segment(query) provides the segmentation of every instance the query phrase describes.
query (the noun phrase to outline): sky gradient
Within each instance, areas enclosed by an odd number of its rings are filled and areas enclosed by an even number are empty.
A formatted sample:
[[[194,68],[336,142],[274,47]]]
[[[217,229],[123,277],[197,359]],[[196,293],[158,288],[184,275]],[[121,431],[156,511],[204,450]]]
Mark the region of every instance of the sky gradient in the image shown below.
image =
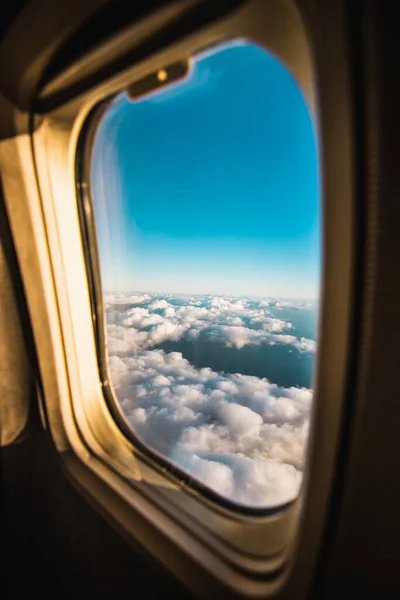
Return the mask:
[[[103,288],[107,290],[218,294],[316,298],[319,292],[320,266],[320,216],[317,142],[312,120],[302,94],[289,72],[276,58],[259,48],[246,43],[236,43],[196,58],[190,77],[186,81],[135,103],[129,101],[124,93],[117,96],[103,117],[94,143],[91,181],[99,243]]]

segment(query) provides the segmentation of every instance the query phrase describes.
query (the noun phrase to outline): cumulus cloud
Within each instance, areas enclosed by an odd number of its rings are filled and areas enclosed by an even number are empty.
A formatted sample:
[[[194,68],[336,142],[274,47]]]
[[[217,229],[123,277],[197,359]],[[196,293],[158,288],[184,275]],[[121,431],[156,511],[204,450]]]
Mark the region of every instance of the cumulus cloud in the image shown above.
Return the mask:
[[[301,483],[309,426],[312,397],[312,389],[293,387],[282,387],[264,378],[234,373],[217,372],[208,367],[197,369],[178,352],[168,352],[156,347],[166,341],[182,341],[193,344],[200,338],[226,347],[239,350],[245,346],[261,347],[265,345],[290,346],[289,352],[314,354],[317,341],[299,335],[296,327],[285,316],[292,314],[289,309],[309,311],[313,305],[307,302],[218,296],[196,296],[133,294],[106,294],[109,369],[112,383],[125,415],[134,432],[152,449],[222,496],[240,504],[255,507],[272,507],[292,500],[297,494]]]
[[[124,305],[129,304],[141,304],[149,302],[152,298],[146,294],[134,294],[112,293],[106,293],[104,297],[106,306],[122,304]]]
[[[300,485],[309,425],[312,391],[304,388],[282,388],[265,379],[237,374],[218,373],[209,368],[196,369],[178,352],[166,353],[162,350],[146,350],[135,356],[109,356],[109,367],[113,385],[127,419],[134,431],[145,443],[221,495],[238,503],[251,506],[274,506],[291,500],[297,495]]]
[[[153,302],[150,306],[151,309],[154,310],[162,308],[166,308],[170,305],[168,303],[165,299],[161,299]]]
[[[301,310],[310,310],[313,308],[313,304],[314,303],[300,300],[294,300],[289,301],[285,300],[279,300],[275,301],[269,301],[269,306],[279,310],[289,308]]]
[[[274,344],[290,345],[300,352],[315,353],[315,341],[304,337],[298,337],[290,333],[293,329],[292,323],[286,319],[277,317],[271,310],[281,310],[285,307],[292,307],[308,309],[308,304],[246,299],[208,296],[187,298],[174,296],[152,297],[146,294],[141,295],[117,295],[114,302],[112,296],[107,296],[107,321],[109,325],[109,337],[112,341],[113,351],[122,355],[133,353],[156,346],[168,340],[176,341],[182,339],[193,341],[198,338],[200,334],[213,341],[217,341],[227,346],[239,349],[247,345]],[[124,334],[125,328],[134,328],[144,335]],[[120,310],[121,304],[125,310]]]
[[[310,352],[314,353],[316,350],[316,340],[307,339],[303,337],[299,338],[289,335],[275,335],[275,341],[279,343],[284,343],[292,345],[297,349],[302,352]]]

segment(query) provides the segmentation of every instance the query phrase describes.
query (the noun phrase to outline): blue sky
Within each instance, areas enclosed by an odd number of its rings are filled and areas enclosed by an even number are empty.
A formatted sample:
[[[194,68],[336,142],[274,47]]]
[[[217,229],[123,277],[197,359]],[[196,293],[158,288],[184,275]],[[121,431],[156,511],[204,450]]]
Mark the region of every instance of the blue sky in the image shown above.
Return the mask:
[[[242,42],[196,58],[190,76],[186,81],[134,103],[121,93],[112,103],[102,120],[94,144],[92,170],[92,186],[104,290],[133,291],[316,298],[319,292],[320,260],[320,217],[317,142],[312,119],[301,92],[289,72],[276,58],[259,48]]]

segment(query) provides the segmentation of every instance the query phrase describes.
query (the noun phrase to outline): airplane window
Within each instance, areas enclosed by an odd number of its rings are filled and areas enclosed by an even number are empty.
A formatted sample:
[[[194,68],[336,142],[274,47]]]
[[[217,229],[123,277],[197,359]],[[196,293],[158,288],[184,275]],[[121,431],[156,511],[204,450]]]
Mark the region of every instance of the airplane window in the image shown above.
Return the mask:
[[[115,393],[136,438],[151,451],[206,488],[242,508],[272,508],[293,500],[299,492],[305,460],[313,396],[313,373],[317,344],[317,325],[321,255],[320,200],[317,138],[312,117],[300,88],[284,65],[263,49],[245,41],[235,41],[194,56],[187,75],[167,86],[168,70],[157,72],[158,87],[151,93],[135,96],[124,91],[113,99],[104,114],[96,133],[92,155],[91,180],[106,314],[109,374]]]

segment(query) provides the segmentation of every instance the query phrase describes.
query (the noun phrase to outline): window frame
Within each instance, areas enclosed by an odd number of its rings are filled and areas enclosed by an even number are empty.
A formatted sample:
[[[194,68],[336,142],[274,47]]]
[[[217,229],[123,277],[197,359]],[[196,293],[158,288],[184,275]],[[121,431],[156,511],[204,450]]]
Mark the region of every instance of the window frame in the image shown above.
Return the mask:
[[[192,54],[205,46],[234,37],[244,37],[276,54],[296,77],[315,112],[310,41],[303,20],[294,2],[273,0],[264,3],[256,0],[246,3],[230,15],[209,25],[158,54],[117,74],[48,113],[34,116],[32,136],[25,134],[1,143],[1,161],[4,168],[7,204],[25,284],[36,341],[44,392],[43,420],[69,471],[89,495],[93,496],[93,476],[102,490],[98,503],[127,530],[133,527],[112,510],[106,493],[123,503],[129,521],[139,514],[190,561],[190,584],[195,569],[198,582],[206,575],[243,595],[261,595],[279,590],[286,579],[299,532],[317,496],[309,491],[310,481],[320,480],[321,485],[318,489],[319,515],[326,510],[341,421],[341,409],[345,394],[347,345],[351,332],[351,294],[354,253],[351,232],[353,227],[351,165],[351,140],[344,139],[344,151],[338,160],[343,174],[344,195],[340,198],[328,190],[326,177],[324,190],[323,261],[319,350],[317,359],[313,422],[304,481],[300,497],[288,507],[263,516],[238,515],[213,504],[212,511],[217,522],[226,524],[218,530],[219,540],[204,528],[204,504],[145,465],[138,466],[139,454],[112,417],[105,402],[98,366],[91,301],[76,191],[76,152],[87,118],[96,105],[134,80],[171,62],[184,53]],[[174,557],[163,555],[146,536],[140,541],[181,578],[188,578]],[[339,230],[345,233],[341,240],[341,256],[345,255],[344,274],[334,264],[335,235]],[[192,507],[186,516],[179,503],[167,501],[175,491]],[[344,310],[343,320],[332,328],[326,315],[340,312]],[[321,163],[325,176],[331,164],[325,154]],[[334,370],[338,376],[335,389],[328,389]],[[334,216],[333,203],[342,207],[330,224],[327,215]],[[140,481],[143,470],[152,484]],[[345,116],[344,128],[349,127],[350,114]],[[323,411],[317,398],[324,393]],[[196,507],[199,524],[192,519]],[[165,494],[153,493],[158,486]],[[22,198],[17,207],[13,198]],[[255,552],[261,541],[265,546]],[[214,521],[209,529],[217,529]],[[312,451],[316,446],[321,455]],[[344,284],[336,289],[334,283]]]
[[[175,465],[160,453],[154,450],[139,438],[129,425],[114,391],[108,368],[106,313],[104,306],[101,279],[101,266],[99,257],[91,187],[91,168],[94,142],[100,122],[118,94],[105,99],[95,106],[87,117],[80,134],[76,152],[76,175],[78,208],[82,233],[93,320],[100,375],[106,401],[109,409],[119,427],[126,437],[132,441],[141,459],[179,485],[184,485],[188,492],[194,491],[199,500],[210,506],[209,500],[234,513],[258,518],[268,516],[289,508],[296,501],[294,500],[272,507],[262,507],[237,504],[227,498],[223,497],[187,472]],[[229,47],[229,40],[225,39],[210,48],[218,52],[218,45],[223,49]]]

